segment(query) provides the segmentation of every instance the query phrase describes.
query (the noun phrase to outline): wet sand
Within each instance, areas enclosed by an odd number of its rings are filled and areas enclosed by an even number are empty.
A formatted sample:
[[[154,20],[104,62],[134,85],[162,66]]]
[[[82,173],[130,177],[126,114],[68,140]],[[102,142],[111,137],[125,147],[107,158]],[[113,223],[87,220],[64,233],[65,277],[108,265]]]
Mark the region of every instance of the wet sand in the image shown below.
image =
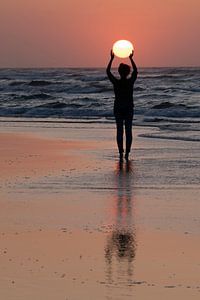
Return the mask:
[[[68,125],[64,128],[44,128],[40,124],[36,127],[10,124],[0,130],[0,165],[1,169],[0,200],[0,295],[3,300],[20,299],[56,299],[60,300],[95,299],[183,299],[200,299],[200,263],[199,256],[200,246],[199,233],[200,223],[199,210],[200,206],[199,199],[200,193],[197,176],[199,157],[197,143],[141,138],[139,135],[154,129],[138,127],[134,131],[134,146],[131,162],[120,164],[115,147],[114,128],[103,125]]]

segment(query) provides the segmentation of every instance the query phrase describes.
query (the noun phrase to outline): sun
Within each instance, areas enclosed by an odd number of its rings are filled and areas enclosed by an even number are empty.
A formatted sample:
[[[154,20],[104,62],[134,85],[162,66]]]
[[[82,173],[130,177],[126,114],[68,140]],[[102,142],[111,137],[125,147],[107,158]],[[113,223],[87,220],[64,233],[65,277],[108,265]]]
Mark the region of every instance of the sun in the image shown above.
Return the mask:
[[[132,52],[134,50],[133,46],[131,42],[127,40],[119,40],[115,42],[113,46],[113,51],[115,55],[121,58],[125,58],[129,56]]]

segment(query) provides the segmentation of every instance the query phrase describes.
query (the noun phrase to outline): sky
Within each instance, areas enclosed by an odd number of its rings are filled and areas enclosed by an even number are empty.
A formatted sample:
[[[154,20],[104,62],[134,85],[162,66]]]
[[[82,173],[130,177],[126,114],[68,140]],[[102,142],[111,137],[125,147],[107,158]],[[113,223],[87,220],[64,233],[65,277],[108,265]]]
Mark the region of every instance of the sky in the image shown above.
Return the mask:
[[[185,66],[200,66],[200,0],[0,0],[0,67],[104,67],[107,63],[111,47],[115,41],[121,39],[127,39],[133,43],[135,50],[134,59],[140,67]],[[115,64],[119,63],[119,59],[115,59]]]

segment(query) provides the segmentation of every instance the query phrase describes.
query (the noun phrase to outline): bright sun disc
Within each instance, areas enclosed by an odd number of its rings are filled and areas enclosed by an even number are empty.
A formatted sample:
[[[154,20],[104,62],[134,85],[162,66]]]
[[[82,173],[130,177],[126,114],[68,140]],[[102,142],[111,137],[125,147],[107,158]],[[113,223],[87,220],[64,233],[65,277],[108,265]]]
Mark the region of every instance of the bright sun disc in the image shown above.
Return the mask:
[[[115,42],[113,46],[113,51],[115,55],[121,58],[125,58],[129,56],[132,52],[134,48],[133,47],[132,43],[130,41],[126,40],[119,40]]]

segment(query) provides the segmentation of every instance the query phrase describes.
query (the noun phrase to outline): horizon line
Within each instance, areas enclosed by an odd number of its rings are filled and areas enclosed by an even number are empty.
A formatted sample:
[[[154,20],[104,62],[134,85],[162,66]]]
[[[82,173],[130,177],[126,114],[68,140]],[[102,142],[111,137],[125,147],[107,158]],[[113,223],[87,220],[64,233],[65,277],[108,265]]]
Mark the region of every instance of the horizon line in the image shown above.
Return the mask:
[[[106,70],[106,66],[89,66],[91,67],[83,66],[59,66],[55,67],[51,66],[39,66],[23,67],[11,67],[7,66],[3,67],[0,66],[0,69],[103,69],[105,68]],[[138,66],[138,68],[143,68],[147,69],[160,68],[200,68],[200,65],[194,66],[190,65],[186,66],[182,65],[184,66]],[[113,69],[116,69],[118,67],[113,67]]]

